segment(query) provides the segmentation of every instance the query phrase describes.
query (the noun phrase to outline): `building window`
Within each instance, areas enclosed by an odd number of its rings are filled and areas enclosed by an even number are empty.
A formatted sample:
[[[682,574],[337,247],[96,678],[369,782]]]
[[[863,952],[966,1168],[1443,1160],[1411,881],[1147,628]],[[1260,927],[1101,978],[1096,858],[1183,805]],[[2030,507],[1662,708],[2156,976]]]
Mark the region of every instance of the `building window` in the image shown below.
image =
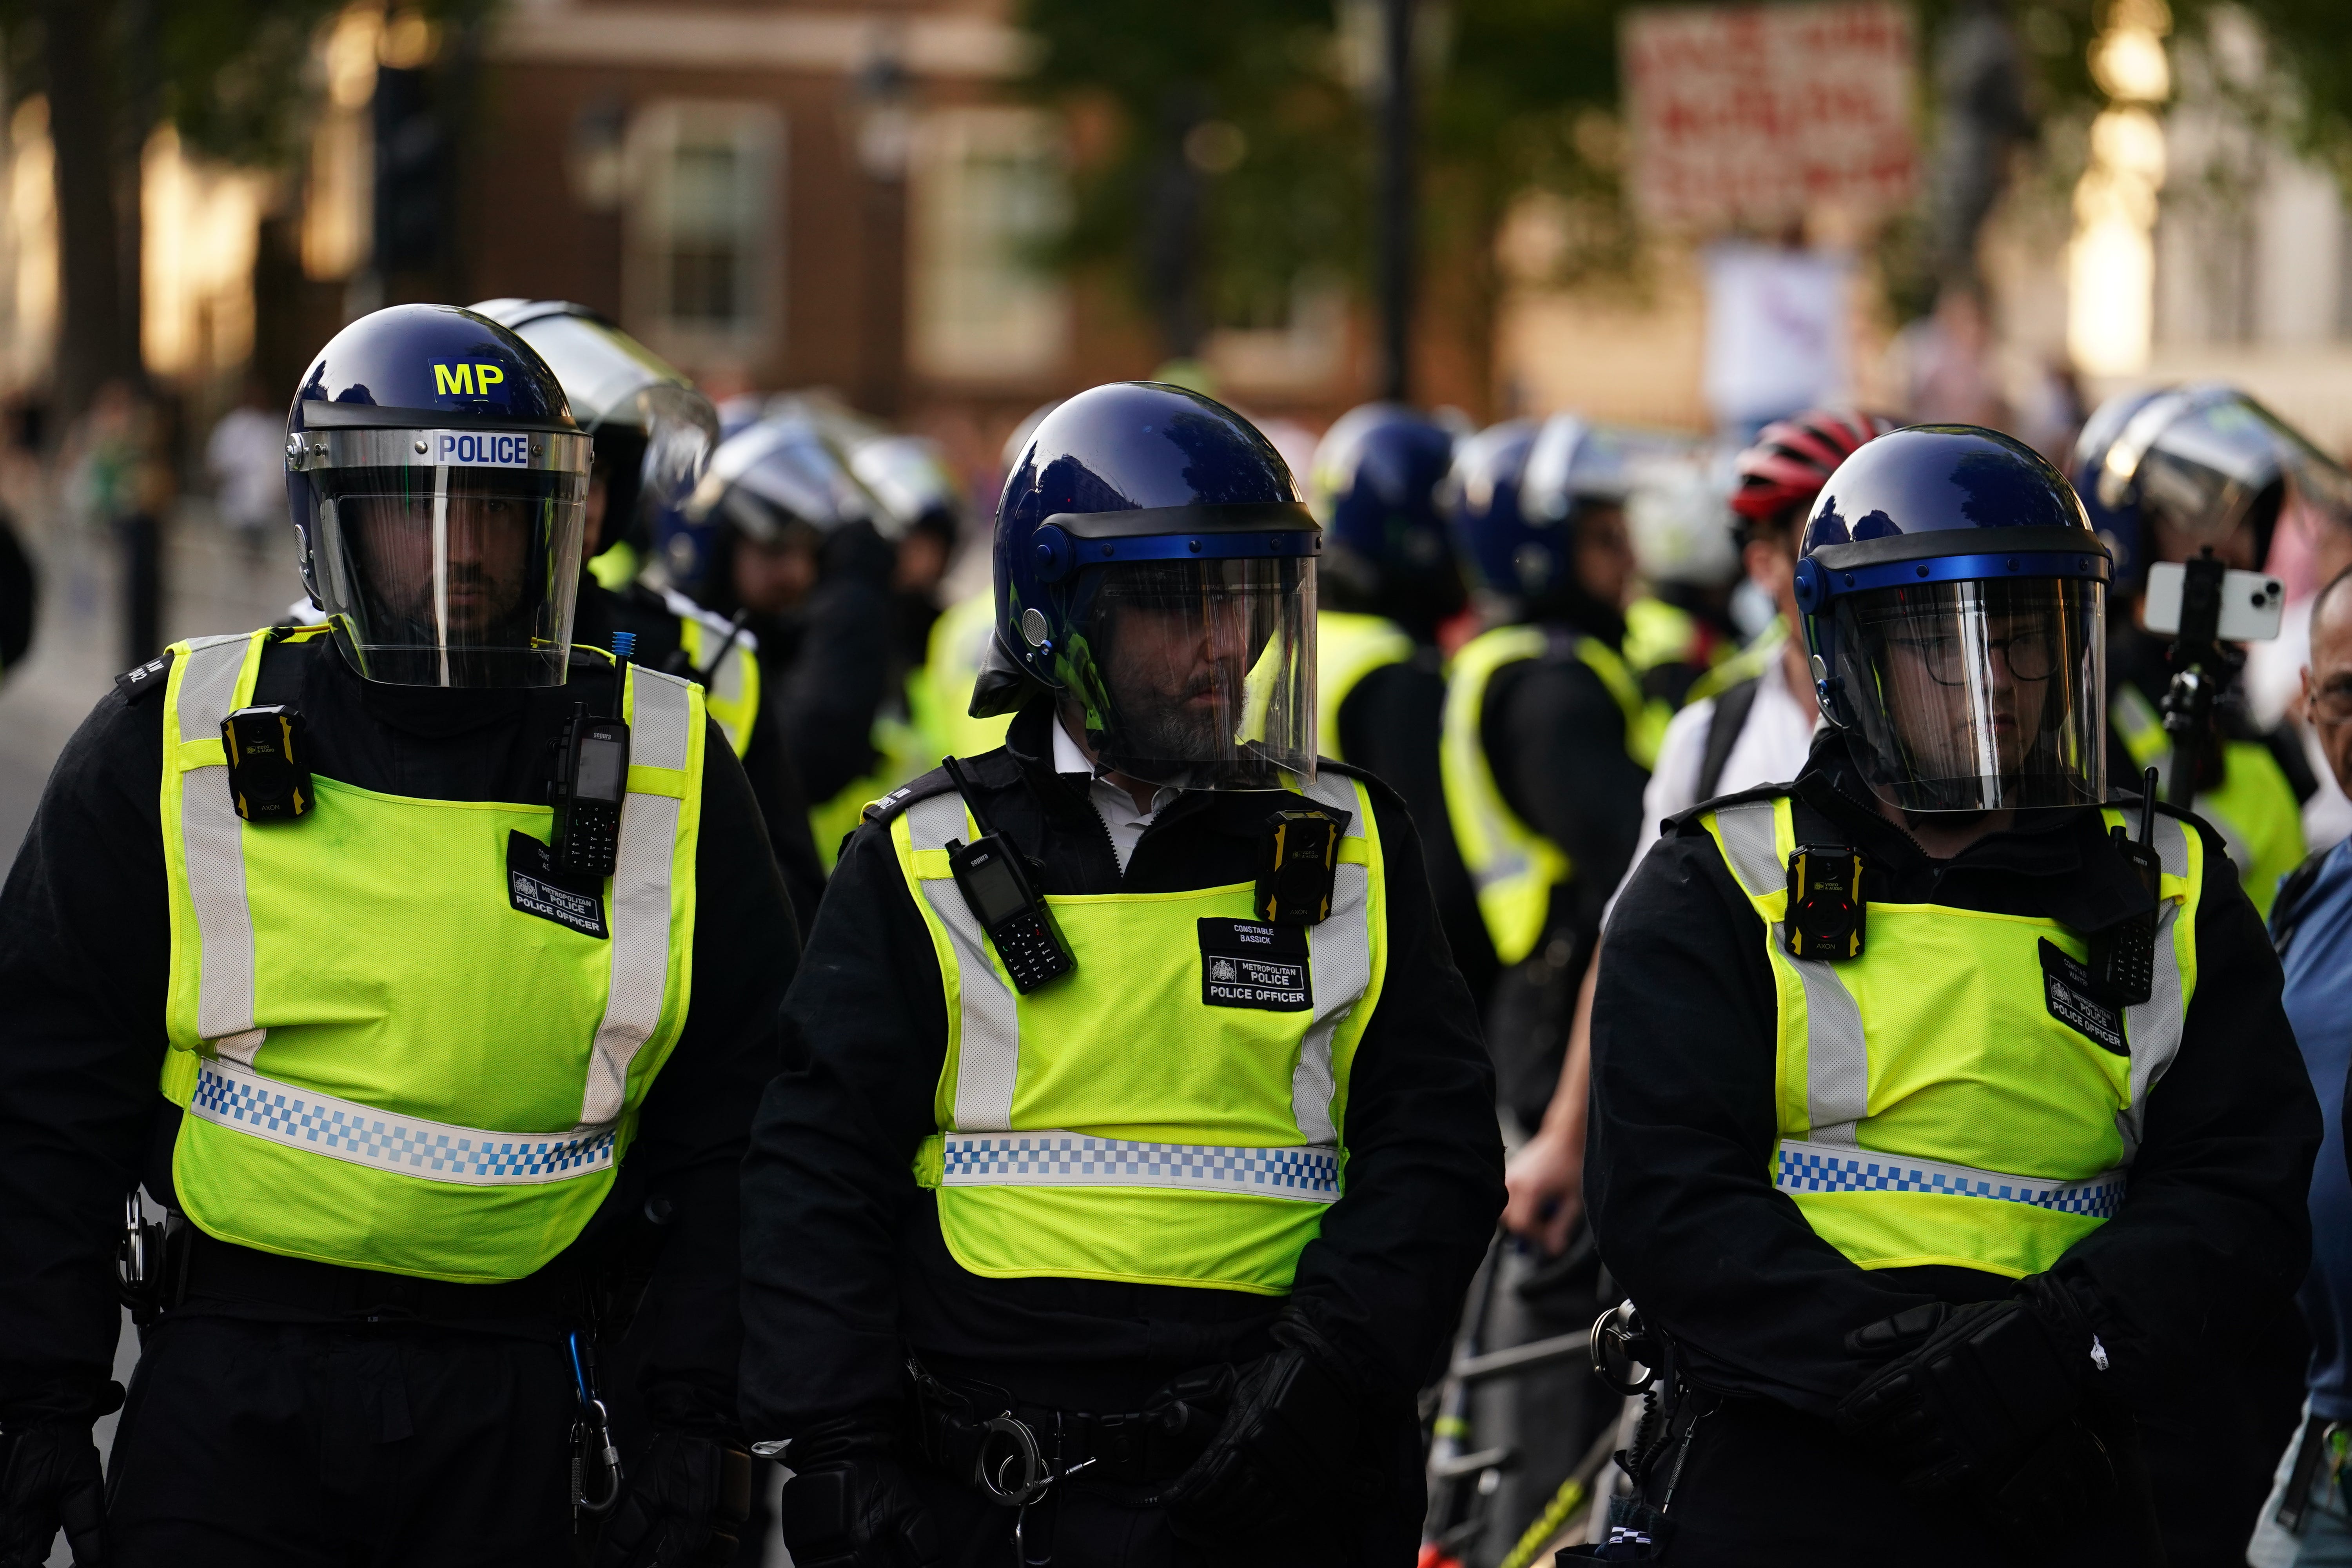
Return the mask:
[[[782,294],[781,227],[783,125],[766,106],[694,102],[651,104],[636,116],[629,130],[630,172],[624,288],[626,325],[654,346],[696,370],[745,369],[754,361],[772,357],[779,347]]]
[[[1067,220],[1066,178],[1058,121],[1043,111],[1003,108],[939,110],[923,116],[917,128],[910,167],[909,356],[919,374],[945,379],[1002,381],[1050,375],[1060,368],[1069,342],[1069,305],[1066,288],[1045,267],[1044,250]]]

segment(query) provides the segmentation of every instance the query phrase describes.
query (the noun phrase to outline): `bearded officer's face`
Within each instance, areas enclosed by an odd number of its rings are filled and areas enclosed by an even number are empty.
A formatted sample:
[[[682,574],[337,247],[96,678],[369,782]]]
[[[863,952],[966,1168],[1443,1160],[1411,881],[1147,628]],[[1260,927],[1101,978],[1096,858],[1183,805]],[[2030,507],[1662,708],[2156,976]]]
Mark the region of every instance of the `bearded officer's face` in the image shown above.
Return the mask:
[[[1228,752],[1240,722],[1252,640],[1245,600],[1214,591],[1146,590],[1121,596],[1110,608],[1104,638],[1104,679],[1129,748],[1139,755],[1181,761],[1209,761]]]
[[[357,496],[341,504],[357,514],[356,539],[370,585],[386,612],[419,626],[443,626],[443,639],[452,644],[488,644],[492,629],[515,614],[525,599],[537,503],[518,497],[490,493],[464,493],[453,478],[444,526],[436,530],[434,500],[390,496]]]

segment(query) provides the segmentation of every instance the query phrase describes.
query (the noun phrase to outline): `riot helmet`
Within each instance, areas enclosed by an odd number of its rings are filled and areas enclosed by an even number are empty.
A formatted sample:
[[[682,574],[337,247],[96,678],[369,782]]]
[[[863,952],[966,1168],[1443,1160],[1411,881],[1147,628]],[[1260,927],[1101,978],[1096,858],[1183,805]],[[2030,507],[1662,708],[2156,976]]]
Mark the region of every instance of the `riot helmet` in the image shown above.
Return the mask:
[[[1402,403],[1361,405],[1334,423],[1317,448],[1310,471],[1309,505],[1324,531],[1324,552],[1318,565],[1318,591],[1324,607],[1384,615],[1423,641],[1433,640],[1436,626],[1461,610],[1465,593],[1451,551],[1439,498],[1453,463],[1454,437],[1430,416]]]
[[[1522,618],[1565,618],[1612,638],[1622,625],[1622,605],[1592,594],[1578,572],[1578,550],[1591,528],[1612,528],[1630,571],[1630,542],[1623,539],[1623,510],[1643,462],[1688,447],[1687,441],[1667,440],[1563,414],[1549,417],[1525,437],[1505,426],[1465,442],[1465,461],[1491,468],[1487,505],[1470,501],[1475,483],[1466,473],[1459,477],[1463,503],[1455,512],[1465,552],[1486,589]]]
[[[888,511],[856,479],[840,448],[815,422],[797,412],[765,418],[722,441],[680,514],[684,530],[671,540],[668,554],[677,558],[683,540],[695,540],[709,559],[698,562],[690,578],[702,603],[726,613],[746,606],[762,614],[775,614],[813,585],[830,559],[845,552],[868,553],[887,549],[883,541],[899,531]],[[747,595],[734,571],[739,552],[782,558],[788,554],[802,562],[805,582],[780,597],[757,589]]]
[[[2210,545],[2232,567],[2263,569],[2283,507],[2292,502],[2352,517],[2352,477],[2298,432],[2250,396],[2227,384],[2207,384],[2122,395],[2103,404],[2085,424],[2074,453],[2074,481],[2093,524],[2116,555],[2118,581],[2137,589],[2150,563],[2167,558],[2185,559]]]
[[[2095,805],[2105,800],[2104,696],[2105,599],[2112,564],[2064,476],[2029,447],[2001,433],[1969,426],[1919,426],[1872,439],[1838,466],[1820,492],[1805,525],[1795,584],[1820,703],[1880,798],[1911,813]]]
[[[1014,463],[1000,500],[994,547],[996,643],[971,704],[974,718],[1006,712],[1045,692],[1105,767],[1152,783],[1192,788],[1276,790],[1315,777],[1315,557],[1321,534],[1279,453],[1246,419],[1207,396],[1163,383],[1118,383],[1096,387],[1065,401],[1042,420]]]
[[[289,414],[287,448],[289,506],[299,535],[302,580],[347,660],[362,678],[391,684],[475,688],[555,686],[566,679],[592,442],[575,425],[558,378],[531,346],[494,321],[455,307],[411,303],[378,310],[343,328],[306,371]]]
[[[963,508],[962,495],[937,443],[920,436],[891,434],[868,437],[851,446],[847,453],[852,472],[887,512],[898,534],[923,531],[941,534],[951,542],[958,534]]]
[[[1460,439],[1443,494],[1458,559],[1466,564],[1475,587],[1491,598],[1510,599],[1517,594],[1517,552],[1528,537],[1520,509],[1520,483],[1538,427],[1534,421],[1521,419],[1500,422]]]

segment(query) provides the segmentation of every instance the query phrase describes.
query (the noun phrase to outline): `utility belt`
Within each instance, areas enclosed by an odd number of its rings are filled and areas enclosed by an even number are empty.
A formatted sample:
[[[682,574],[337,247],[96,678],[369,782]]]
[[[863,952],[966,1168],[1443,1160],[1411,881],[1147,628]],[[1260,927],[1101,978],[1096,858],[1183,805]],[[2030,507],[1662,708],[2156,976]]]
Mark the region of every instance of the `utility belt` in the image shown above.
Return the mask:
[[[1002,1506],[1024,1509],[1043,1497],[1055,1482],[1083,1471],[1090,1480],[1130,1487],[1153,1487],[1172,1480],[1197,1460],[1220,1427],[1237,1378],[1234,1368],[1222,1365],[1183,1374],[1157,1393],[1142,1410],[1113,1414],[1067,1411],[1018,1400],[1005,1390],[976,1381],[936,1375],[910,1359],[907,1366],[913,1387],[916,1448],[928,1462],[952,1479],[975,1487]]]
[[[175,1213],[130,1234],[119,1274],[123,1294],[142,1328],[199,1300],[242,1302],[289,1310],[318,1319],[365,1323],[419,1322],[476,1327],[560,1342],[581,1327],[586,1312],[586,1295],[567,1269],[551,1268],[520,1280],[480,1284],[460,1284],[350,1268],[268,1253],[214,1238]]]

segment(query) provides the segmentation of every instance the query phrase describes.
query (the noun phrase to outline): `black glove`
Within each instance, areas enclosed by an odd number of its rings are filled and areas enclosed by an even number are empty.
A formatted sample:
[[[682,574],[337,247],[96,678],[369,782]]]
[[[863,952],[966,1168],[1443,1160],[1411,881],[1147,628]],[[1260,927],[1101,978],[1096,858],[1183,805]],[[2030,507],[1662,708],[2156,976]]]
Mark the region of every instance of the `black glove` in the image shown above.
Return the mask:
[[[847,1418],[821,1423],[792,1439],[784,1458],[794,1473],[782,1489],[780,1504],[781,1531],[795,1568],[929,1568],[941,1557],[936,1528],[897,1458],[896,1445],[887,1434]]]
[[[1172,1529],[1181,1539],[1207,1547],[1249,1544],[1257,1551],[1297,1535],[1301,1527],[1318,1520],[1328,1524],[1357,1453],[1370,1406],[1333,1347],[1293,1308],[1279,1319],[1271,1331],[1278,1348],[1242,1372],[1223,1422],[1206,1449],[1161,1496]]]
[[[626,1490],[600,1531],[594,1560],[597,1568],[720,1568],[735,1561],[740,1533],[750,1511],[752,1466],[749,1450],[734,1443],[659,1429],[633,1464],[625,1464]]]
[[[104,1562],[100,1536],[105,1498],[101,1462],[89,1427],[89,1421],[121,1407],[123,1390],[110,1382],[98,1403],[83,1419],[34,1425],[0,1433],[0,1568],[42,1568],[60,1528],[66,1533],[77,1568],[100,1568]]]
[[[1892,1360],[1863,1381],[1837,1407],[1840,1429],[1895,1469],[1906,1494],[1925,1504],[1966,1501],[2003,1529],[2049,1533],[2117,1496],[2116,1466],[2088,1415],[2094,1380],[2104,1368],[2105,1354],[2080,1304],[2066,1287],[2043,1274],[2021,1281],[2019,1298],[1956,1307],[1939,1303],[1903,1312],[1849,1334],[1846,1345],[1856,1353],[1894,1352]]]

